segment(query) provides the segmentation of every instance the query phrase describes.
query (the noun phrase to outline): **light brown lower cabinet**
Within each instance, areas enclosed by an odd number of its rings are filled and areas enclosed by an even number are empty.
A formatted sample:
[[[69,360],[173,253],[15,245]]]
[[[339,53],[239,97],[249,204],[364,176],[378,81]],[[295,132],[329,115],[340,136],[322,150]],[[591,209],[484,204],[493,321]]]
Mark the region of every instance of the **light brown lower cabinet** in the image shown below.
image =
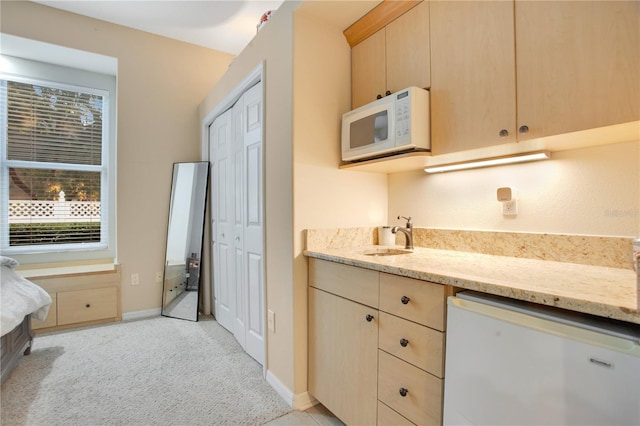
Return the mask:
[[[309,362],[312,367],[309,371],[309,390],[312,395],[344,422],[348,424],[376,424],[377,388],[377,310],[372,308],[314,288],[309,288],[309,325],[314,332],[309,338]]]
[[[42,321],[32,320],[32,328],[39,332],[56,330],[121,320],[120,287],[120,270],[117,266],[113,271],[106,271],[45,276],[47,277],[29,278],[35,283],[39,285],[49,293],[52,299],[47,318]]]
[[[446,298],[454,292],[452,287],[407,278],[327,261],[311,258],[309,267],[309,392],[335,415],[347,424],[368,425],[441,424],[444,381],[444,352],[446,321]]]

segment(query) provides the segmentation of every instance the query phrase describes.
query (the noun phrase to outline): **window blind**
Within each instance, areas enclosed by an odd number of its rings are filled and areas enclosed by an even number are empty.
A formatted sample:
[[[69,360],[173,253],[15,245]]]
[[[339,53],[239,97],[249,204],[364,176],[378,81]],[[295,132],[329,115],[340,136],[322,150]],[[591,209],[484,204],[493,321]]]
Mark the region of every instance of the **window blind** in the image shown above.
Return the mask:
[[[3,109],[6,113],[6,161],[8,168],[8,217],[10,247],[36,245],[83,244],[101,241],[102,231],[101,197],[103,146],[103,98],[98,94],[43,85],[6,80],[3,85],[2,99],[6,103]]]

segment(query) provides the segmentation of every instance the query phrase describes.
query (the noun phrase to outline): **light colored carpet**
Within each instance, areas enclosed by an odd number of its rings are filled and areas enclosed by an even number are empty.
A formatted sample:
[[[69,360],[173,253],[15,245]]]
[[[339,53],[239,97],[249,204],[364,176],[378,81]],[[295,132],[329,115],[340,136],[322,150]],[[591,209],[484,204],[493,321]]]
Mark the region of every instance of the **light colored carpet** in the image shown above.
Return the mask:
[[[290,412],[290,408],[263,378],[262,367],[242,350],[231,334],[211,319],[193,322],[163,317],[154,318],[51,334],[36,337],[31,355],[25,356],[2,386],[1,395],[1,422],[3,426],[35,425],[259,425]]]
[[[178,318],[195,321],[197,319],[198,311],[198,291],[185,291],[171,302],[167,307],[163,309],[163,315],[175,318]]]

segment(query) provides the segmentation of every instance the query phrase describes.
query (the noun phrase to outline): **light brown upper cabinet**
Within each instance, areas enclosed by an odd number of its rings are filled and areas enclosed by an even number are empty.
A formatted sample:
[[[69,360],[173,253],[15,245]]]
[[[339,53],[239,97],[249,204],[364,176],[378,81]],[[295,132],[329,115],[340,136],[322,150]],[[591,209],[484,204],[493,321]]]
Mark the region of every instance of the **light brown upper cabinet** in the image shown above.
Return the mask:
[[[563,1],[543,2],[515,0],[516,51],[517,59],[517,109],[518,127],[527,126],[528,132],[517,136],[522,140],[582,130],[633,121],[640,119],[640,1]]]
[[[492,1],[477,1],[461,2],[435,1],[430,3],[431,53],[432,154],[437,155],[633,121],[640,119],[640,2],[535,1],[518,0],[514,2]]]
[[[455,1],[432,1],[431,6],[431,108],[432,154],[437,155],[515,141],[516,82],[515,77],[514,27],[513,2],[496,1],[492,2],[480,1],[459,2]]]
[[[352,107],[354,108],[376,100],[377,96],[395,92],[410,86],[426,88],[430,87],[429,22],[429,1],[423,1],[388,24],[352,48]]]

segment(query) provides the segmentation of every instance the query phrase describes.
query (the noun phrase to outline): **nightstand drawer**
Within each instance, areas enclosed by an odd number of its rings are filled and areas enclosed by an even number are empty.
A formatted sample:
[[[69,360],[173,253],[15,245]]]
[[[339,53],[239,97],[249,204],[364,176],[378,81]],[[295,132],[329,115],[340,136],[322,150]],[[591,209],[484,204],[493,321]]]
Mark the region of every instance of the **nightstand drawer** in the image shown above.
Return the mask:
[[[117,317],[117,288],[113,287],[105,288],[85,290],[62,292],[57,292],[58,320],[58,325],[77,323]]]
[[[436,376],[442,378],[444,374],[444,333],[432,329],[422,325],[379,311],[379,348]]]
[[[378,309],[441,331],[445,331],[446,286],[414,279],[381,273],[380,278],[380,305]]]
[[[422,425],[429,424],[442,424],[443,380],[421,370],[379,349],[379,364],[378,399],[414,423]]]

